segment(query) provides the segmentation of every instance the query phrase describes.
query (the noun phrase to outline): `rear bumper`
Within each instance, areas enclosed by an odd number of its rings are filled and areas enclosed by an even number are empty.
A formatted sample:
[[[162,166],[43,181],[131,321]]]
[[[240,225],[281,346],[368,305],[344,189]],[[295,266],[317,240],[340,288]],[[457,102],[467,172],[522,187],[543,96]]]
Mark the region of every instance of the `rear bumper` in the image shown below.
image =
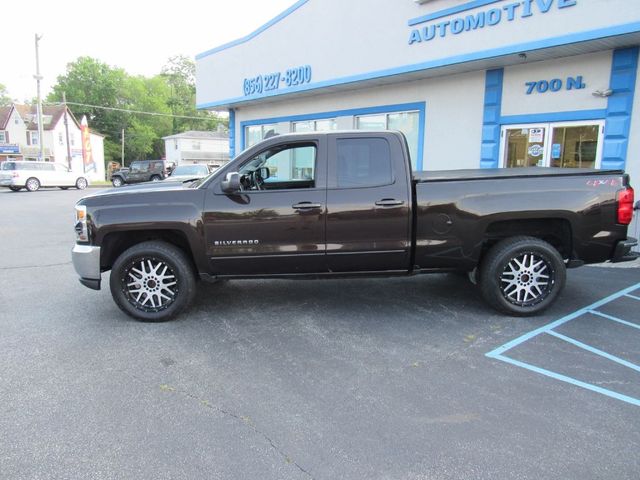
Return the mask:
[[[631,247],[632,248],[638,245],[637,239],[630,237],[625,240],[618,242],[615,248],[613,256],[611,260],[612,263],[617,263],[635,260],[640,257],[640,253],[631,251]]]
[[[80,277],[80,283],[94,290],[100,290],[101,279],[100,264],[100,247],[85,245],[78,245],[76,244],[72,250],[72,259],[75,270]]]

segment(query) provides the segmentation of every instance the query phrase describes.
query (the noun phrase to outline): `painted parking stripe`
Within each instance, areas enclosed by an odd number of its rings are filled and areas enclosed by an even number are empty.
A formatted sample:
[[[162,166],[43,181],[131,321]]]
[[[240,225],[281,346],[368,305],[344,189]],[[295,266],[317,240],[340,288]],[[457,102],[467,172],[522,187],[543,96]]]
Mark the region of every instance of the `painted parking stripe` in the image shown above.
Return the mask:
[[[585,382],[548,370],[532,365],[501,355],[495,355],[494,358],[505,362],[546,376],[558,380],[613,398],[636,406],[640,406],[640,399],[635,398]]]
[[[555,337],[580,348],[613,361],[619,364],[637,371],[640,372],[640,366],[634,364],[619,357],[615,356],[596,348],[574,339],[554,331],[546,331],[547,334]]]
[[[640,371],[640,367],[620,358],[558,333],[554,329],[568,322],[587,314],[593,314],[640,330],[640,325],[597,311],[596,309],[622,297],[630,297],[640,300],[639,298],[629,294],[640,287],[640,282],[613,294],[577,311],[571,313],[559,319],[523,335],[485,354],[487,357],[499,360],[563,382],[570,384],[640,407],[640,399],[632,397],[579,380],[571,377],[505,356],[504,353],[525,342],[543,333],[548,334],[627,367]]]
[[[629,326],[633,328],[640,329],[640,324],[633,323],[604,313],[594,310],[590,310],[588,313],[594,314],[607,319],[624,325]]]
[[[590,312],[639,288],[640,288],[640,283],[622,290],[611,295],[588,306],[569,314],[564,317],[523,335],[505,344],[486,354],[490,357],[501,354],[530,339],[542,333],[544,333],[585,314]],[[634,323],[629,325],[637,326]]]
[[[625,295],[625,296],[633,299],[638,300],[640,301],[640,297],[634,295],[628,294]]]

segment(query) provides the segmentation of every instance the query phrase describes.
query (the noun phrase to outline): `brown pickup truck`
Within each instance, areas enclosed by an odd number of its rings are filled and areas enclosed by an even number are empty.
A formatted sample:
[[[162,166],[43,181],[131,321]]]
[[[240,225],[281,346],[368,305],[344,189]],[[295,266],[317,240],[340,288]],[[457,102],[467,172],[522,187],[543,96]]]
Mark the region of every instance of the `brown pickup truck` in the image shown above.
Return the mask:
[[[534,168],[412,172],[406,140],[401,133],[359,131],[284,135],[271,138],[244,151],[232,162],[203,179],[178,183],[158,182],[104,191],[85,197],[76,204],[76,244],[71,255],[82,284],[100,290],[101,274],[111,269],[110,286],[114,300],[123,311],[139,320],[164,321],[181,312],[194,297],[197,279],[208,281],[263,277],[313,278],[406,275],[450,271],[468,272],[488,303],[510,315],[532,315],[551,305],[565,285],[566,269],[596,262],[633,260],[637,255],[631,251],[637,240],[627,237],[627,226],[632,220],[634,195],[627,175],[621,171]]]

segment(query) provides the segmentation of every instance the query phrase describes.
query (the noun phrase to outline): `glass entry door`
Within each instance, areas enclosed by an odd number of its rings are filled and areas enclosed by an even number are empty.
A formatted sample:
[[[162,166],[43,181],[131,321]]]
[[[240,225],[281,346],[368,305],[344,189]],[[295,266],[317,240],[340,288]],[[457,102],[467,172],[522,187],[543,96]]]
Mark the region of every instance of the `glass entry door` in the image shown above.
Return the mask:
[[[599,168],[602,154],[602,140],[604,128],[604,121],[591,121],[589,122],[551,123],[504,126],[501,133],[502,139],[501,158],[503,159],[502,166],[511,168],[541,166],[546,167],[579,168]]]

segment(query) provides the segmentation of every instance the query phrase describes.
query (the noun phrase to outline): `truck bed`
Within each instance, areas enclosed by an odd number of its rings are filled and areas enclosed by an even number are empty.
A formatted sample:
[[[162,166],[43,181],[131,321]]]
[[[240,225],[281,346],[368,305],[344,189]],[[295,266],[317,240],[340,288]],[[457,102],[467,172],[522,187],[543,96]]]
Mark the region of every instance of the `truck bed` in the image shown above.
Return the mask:
[[[433,171],[413,171],[413,179],[415,183],[434,182],[475,180],[509,178],[522,178],[546,176],[556,177],[569,176],[620,175],[625,173],[621,170],[609,170],[562,168],[537,167],[530,167],[526,168],[508,168],[486,169],[468,169]]]

